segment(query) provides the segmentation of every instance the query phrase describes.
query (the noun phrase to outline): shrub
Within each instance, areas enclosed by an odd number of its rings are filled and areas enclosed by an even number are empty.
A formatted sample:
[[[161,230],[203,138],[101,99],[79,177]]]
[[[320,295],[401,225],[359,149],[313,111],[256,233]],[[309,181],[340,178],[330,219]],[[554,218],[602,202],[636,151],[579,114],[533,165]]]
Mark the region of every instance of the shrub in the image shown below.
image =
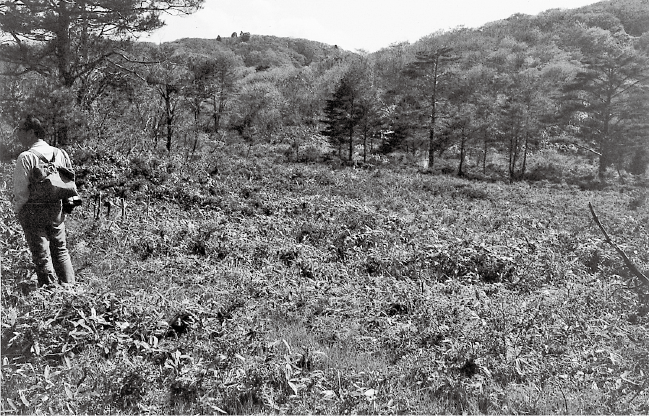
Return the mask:
[[[646,202],[648,198],[649,192],[639,192],[639,193],[632,197],[629,201],[629,209],[632,210],[636,210],[645,205]]]
[[[556,166],[552,164],[548,163],[543,165],[538,165],[533,168],[525,174],[525,179],[532,181],[538,181],[545,180],[553,182],[561,180],[562,174],[561,170]]]
[[[642,175],[646,172],[649,165],[649,153],[646,149],[642,149],[636,152],[635,152],[632,158],[628,169],[629,173],[636,175]]]
[[[214,167],[214,159],[180,166],[161,186],[137,187],[150,204],[133,204],[129,218],[94,221],[75,212],[68,223],[70,249],[80,281],[74,289],[37,290],[29,280],[33,273],[20,229],[9,207],[9,190],[0,186],[0,248],[2,252],[2,402],[4,413],[102,414],[107,413],[187,414],[228,413],[318,414],[569,413],[647,413],[645,381],[648,335],[646,298],[635,296],[622,263],[589,219],[586,202],[593,200],[612,235],[646,269],[646,218],[639,197],[645,190],[634,182],[592,193],[564,185],[488,184],[450,176],[417,174],[417,168],[381,169],[380,174],[346,167],[336,171],[321,165],[272,164],[273,156],[245,160],[225,152],[212,179],[204,166]],[[83,168],[91,186],[134,187],[151,182],[142,173],[129,178],[132,166],[166,173],[167,159],[143,155],[141,161],[110,160],[103,155]],[[2,173],[9,178],[12,165],[2,165]]]
[[[568,183],[573,183],[578,182],[580,177],[591,176],[596,173],[594,167],[588,163],[587,159],[579,156],[561,153],[554,149],[544,149],[530,155],[528,161],[528,169],[525,175],[525,179],[532,181],[538,181],[545,180],[555,183],[560,183],[564,181]]]

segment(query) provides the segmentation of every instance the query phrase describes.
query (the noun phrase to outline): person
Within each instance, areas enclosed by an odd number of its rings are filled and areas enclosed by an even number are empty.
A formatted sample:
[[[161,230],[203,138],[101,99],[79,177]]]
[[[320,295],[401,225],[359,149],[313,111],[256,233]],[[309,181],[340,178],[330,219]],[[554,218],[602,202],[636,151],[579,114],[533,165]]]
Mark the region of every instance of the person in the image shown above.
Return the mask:
[[[29,150],[34,150],[42,155],[49,161],[55,155],[54,164],[72,169],[72,165],[68,154],[63,150],[48,145],[45,141],[45,131],[40,121],[32,116],[27,116],[17,130],[17,138],[23,148],[28,149],[20,154],[17,160],[14,175],[14,199],[13,208],[21,225],[35,265],[39,287],[58,283],[66,285],[75,283],[75,276],[69,252],[66,244],[65,215],[62,202],[44,202],[36,200],[30,193],[30,178],[33,168],[37,166],[40,158]]]

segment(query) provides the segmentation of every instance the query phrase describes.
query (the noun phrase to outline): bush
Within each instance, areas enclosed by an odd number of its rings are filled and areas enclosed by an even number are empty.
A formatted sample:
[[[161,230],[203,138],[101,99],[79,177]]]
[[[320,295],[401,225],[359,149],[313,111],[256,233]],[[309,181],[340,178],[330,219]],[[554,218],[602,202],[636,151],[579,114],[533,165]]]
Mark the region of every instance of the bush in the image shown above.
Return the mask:
[[[8,162],[17,158],[20,153],[24,150],[16,143],[12,141],[6,141],[4,140],[0,142],[0,162]]]
[[[545,180],[549,181],[554,182],[561,179],[562,173],[560,169],[556,166],[549,163],[544,165],[538,165],[536,166],[525,174],[525,179],[531,181],[538,181]]]
[[[649,152],[645,148],[634,153],[633,157],[628,168],[628,172],[634,175],[642,175],[646,172],[649,165]]]
[[[578,183],[581,177],[594,175],[596,173],[594,167],[584,158],[579,156],[564,154],[552,149],[545,149],[529,155],[528,162],[529,168],[525,175],[525,179],[532,181],[539,181],[546,180],[550,182],[557,183],[565,182],[568,183]]]
[[[298,161],[304,163],[311,163],[319,161],[321,158],[321,152],[316,146],[310,145],[307,146],[299,152],[299,156]]]
[[[647,192],[641,192],[631,198],[629,202],[629,209],[632,210],[636,210],[643,206],[646,202],[649,197],[648,198],[649,193]]]

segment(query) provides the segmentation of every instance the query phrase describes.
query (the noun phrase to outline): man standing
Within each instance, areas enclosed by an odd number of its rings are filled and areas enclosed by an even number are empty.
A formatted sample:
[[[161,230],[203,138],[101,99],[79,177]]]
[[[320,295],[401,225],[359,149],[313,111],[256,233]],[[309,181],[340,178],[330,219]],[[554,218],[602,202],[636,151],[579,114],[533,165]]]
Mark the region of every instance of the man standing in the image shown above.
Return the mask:
[[[53,162],[57,165],[72,168],[69,157],[65,151],[51,146],[44,141],[45,132],[39,120],[32,116],[27,116],[18,129],[17,134],[20,143],[27,151],[22,152],[18,157],[14,174],[14,210],[22,227],[35,264],[39,287],[58,283],[67,284],[75,284],[75,277],[69,253],[66,244],[66,236],[64,223],[65,215],[62,208],[62,202],[40,201],[30,190],[30,180],[33,170],[39,163],[39,155]]]

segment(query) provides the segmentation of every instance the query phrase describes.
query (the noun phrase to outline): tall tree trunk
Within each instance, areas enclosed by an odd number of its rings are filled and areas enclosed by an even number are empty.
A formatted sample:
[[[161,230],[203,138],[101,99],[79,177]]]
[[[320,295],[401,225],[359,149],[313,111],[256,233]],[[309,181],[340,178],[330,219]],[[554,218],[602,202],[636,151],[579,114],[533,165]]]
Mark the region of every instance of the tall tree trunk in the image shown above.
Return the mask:
[[[366,130],[363,134],[363,162],[366,163],[367,161],[367,134]]]
[[[431,170],[433,166],[435,157],[434,155],[434,151],[430,150],[429,149],[428,160],[428,169]]]
[[[172,119],[171,104],[170,102],[172,98],[168,95],[166,95],[165,98],[166,123],[167,139],[166,148],[170,153],[172,142],[172,136],[173,132],[172,127],[173,117]]]
[[[349,135],[349,161],[351,162],[353,159],[353,128],[350,128]]]
[[[431,121],[429,137],[429,146],[428,165],[428,169],[432,170],[434,165],[435,135],[436,113],[436,102],[438,77],[438,73],[439,55],[436,55],[434,63],[433,72],[433,86],[431,100]]]
[[[522,177],[524,177],[526,172],[526,164],[528,151],[529,139],[529,133],[527,133],[525,139],[524,145],[524,149],[522,165],[520,175]]]
[[[218,133],[220,129],[220,121],[225,110],[225,98],[223,92],[219,93],[218,101],[216,95],[213,96],[213,103],[214,111],[213,115],[214,125],[214,133]]]
[[[609,163],[608,157],[604,148],[602,145],[601,150],[601,154],[599,158],[598,173],[598,177],[602,182],[605,178],[605,175],[606,169]]]
[[[485,135],[483,143],[483,159],[482,161],[483,175],[486,175],[486,161],[487,157],[488,145],[486,135]]]
[[[464,175],[463,171],[463,167],[465,158],[466,138],[464,131],[462,133],[460,145],[460,158],[457,175],[461,177],[462,176]]]
[[[604,182],[606,169],[610,163],[612,158],[610,157],[611,149],[612,151],[609,141],[609,135],[610,117],[604,117],[604,123],[600,148],[600,152],[601,154],[599,159],[598,174],[598,178]],[[609,95],[608,100],[608,105],[604,108],[609,112],[611,99]]]
[[[194,114],[195,120],[194,119],[195,127],[195,137],[194,142],[191,153],[193,157],[197,148],[199,140],[199,127],[200,107],[200,103],[197,107],[197,109]]]
[[[218,93],[216,90],[213,96],[214,116],[214,132],[218,133],[220,129],[220,123],[225,107],[225,91],[226,75],[222,68],[219,76]],[[217,100],[219,105],[217,107]],[[217,93],[218,94],[218,101],[217,99]]]
[[[517,157],[515,149],[517,145],[517,139],[513,134],[510,137],[509,144],[508,167],[509,178],[510,184],[514,178],[516,159]]]
[[[64,86],[69,88],[73,86],[75,79],[74,75],[71,72],[71,57],[70,44],[71,46],[70,30],[71,24],[70,13],[67,9],[68,2],[59,2],[58,7],[59,18],[60,18],[55,30],[54,48],[57,59],[60,80],[61,80]]]

